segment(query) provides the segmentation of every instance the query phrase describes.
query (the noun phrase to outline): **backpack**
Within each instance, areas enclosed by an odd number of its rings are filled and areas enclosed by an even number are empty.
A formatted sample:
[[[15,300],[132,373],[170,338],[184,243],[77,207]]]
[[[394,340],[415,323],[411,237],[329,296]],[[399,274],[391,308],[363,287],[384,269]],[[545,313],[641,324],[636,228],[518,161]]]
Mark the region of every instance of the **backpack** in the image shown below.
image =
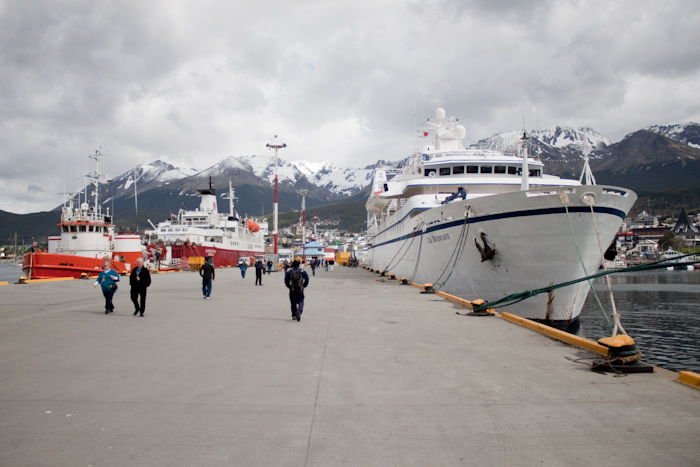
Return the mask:
[[[290,286],[293,291],[302,291],[304,284],[304,279],[302,273],[299,269],[293,269],[290,273]]]

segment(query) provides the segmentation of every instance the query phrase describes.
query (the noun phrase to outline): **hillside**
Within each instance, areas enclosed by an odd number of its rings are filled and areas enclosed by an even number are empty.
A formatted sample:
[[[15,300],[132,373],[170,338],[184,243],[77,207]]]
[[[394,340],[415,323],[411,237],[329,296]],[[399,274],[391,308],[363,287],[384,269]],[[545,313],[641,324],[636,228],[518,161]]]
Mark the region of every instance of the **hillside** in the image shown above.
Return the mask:
[[[608,184],[620,186],[640,191],[663,191],[695,186],[700,178],[700,149],[678,142],[660,134],[646,130],[641,130],[625,137],[622,141],[602,150],[594,152],[595,157],[591,162],[591,167],[599,184]]]

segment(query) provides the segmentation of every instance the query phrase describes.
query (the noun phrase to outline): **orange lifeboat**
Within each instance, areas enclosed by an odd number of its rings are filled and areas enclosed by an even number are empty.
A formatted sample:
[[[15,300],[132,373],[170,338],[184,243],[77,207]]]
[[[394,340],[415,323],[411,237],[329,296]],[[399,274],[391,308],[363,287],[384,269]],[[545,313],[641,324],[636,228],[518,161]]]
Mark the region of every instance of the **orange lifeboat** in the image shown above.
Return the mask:
[[[255,222],[251,220],[247,220],[247,225],[249,230],[254,233],[254,232],[258,232],[260,229],[259,225]]]

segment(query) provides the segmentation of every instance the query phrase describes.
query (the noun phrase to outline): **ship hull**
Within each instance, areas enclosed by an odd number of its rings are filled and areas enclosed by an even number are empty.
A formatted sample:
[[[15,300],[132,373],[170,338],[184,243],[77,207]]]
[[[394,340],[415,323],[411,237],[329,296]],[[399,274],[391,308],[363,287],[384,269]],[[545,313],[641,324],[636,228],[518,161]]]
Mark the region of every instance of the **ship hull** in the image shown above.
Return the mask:
[[[244,250],[226,249],[212,242],[211,244],[197,245],[178,244],[166,246],[170,251],[171,264],[176,265],[179,263],[179,267],[185,268],[192,264],[199,264],[194,261],[192,263],[189,258],[196,258],[211,257],[214,267],[237,267],[242,258],[251,258],[255,256],[264,254],[264,250],[255,250],[257,249]],[[151,251],[150,245],[148,250]]]
[[[437,289],[470,300],[494,301],[515,293],[537,289],[583,277],[595,273],[602,261],[602,254],[611,242],[636,198],[634,192],[602,186],[581,186],[553,189],[523,191],[458,201],[422,210],[417,206],[395,214],[401,220],[375,233],[367,260],[370,267],[422,284],[431,283]],[[564,327],[576,321],[590,289],[590,283],[584,281],[538,295],[502,309],[523,317]],[[487,249],[485,243],[496,250],[490,259],[485,259],[478,248]],[[584,201],[585,194],[592,194],[594,200],[593,211]]]
[[[95,277],[103,271],[104,258],[93,258],[75,255],[39,252],[25,254],[23,258],[23,272],[28,279],[76,278]],[[126,273],[131,269],[130,263],[118,261],[110,260],[111,268],[121,274]]]

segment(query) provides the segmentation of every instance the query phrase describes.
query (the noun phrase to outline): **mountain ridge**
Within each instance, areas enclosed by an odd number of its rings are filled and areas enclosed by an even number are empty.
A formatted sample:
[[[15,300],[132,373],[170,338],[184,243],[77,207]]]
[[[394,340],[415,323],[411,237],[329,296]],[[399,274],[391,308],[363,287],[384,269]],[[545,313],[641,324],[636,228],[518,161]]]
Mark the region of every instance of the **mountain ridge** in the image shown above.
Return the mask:
[[[691,123],[649,127],[626,135],[620,142],[614,143],[593,129],[558,126],[529,132],[529,152],[544,161],[546,173],[577,179],[583,165],[583,152],[589,152],[591,166],[598,183],[615,185],[639,191],[653,192],[695,186],[700,178],[700,124]],[[134,194],[138,191],[139,229],[146,229],[150,218],[157,223],[181,208],[194,209],[199,205],[197,190],[211,186],[221,195],[226,191],[231,180],[238,197],[236,208],[241,215],[262,216],[272,211],[275,168],[274,154],[264,155],[229,156],[203,170],[179,168],[160,160],[141,165],[104,183],[101,188],[100,197],[104,205],[110,208],[118,225],[135,225]],[[307,190],[306,205],[310,213],[316,206],[337,205],[343,210],[370,185],[376,163],[362,168],[341,168],[328,161],[316,163],[301,160],[289,161],[279,158],[277,169],[279,185],[279,213],[300,211],[301,202],[300,190]],[[7,238],[14,234],[13,226],[26,215],[32,224],[46,222],[42,229],[28,228],[32,236],[55,234],[59,206],[53,211],[21,215],[6,213],[0,216],[0,238]],[[480,147],[512,150],[523,135],[520,130],[497,134],[476,143]],[[385,167],[400,167],[407,159],[396,161],[381,161]],[[354,203],[364,204],[363,200]]]

